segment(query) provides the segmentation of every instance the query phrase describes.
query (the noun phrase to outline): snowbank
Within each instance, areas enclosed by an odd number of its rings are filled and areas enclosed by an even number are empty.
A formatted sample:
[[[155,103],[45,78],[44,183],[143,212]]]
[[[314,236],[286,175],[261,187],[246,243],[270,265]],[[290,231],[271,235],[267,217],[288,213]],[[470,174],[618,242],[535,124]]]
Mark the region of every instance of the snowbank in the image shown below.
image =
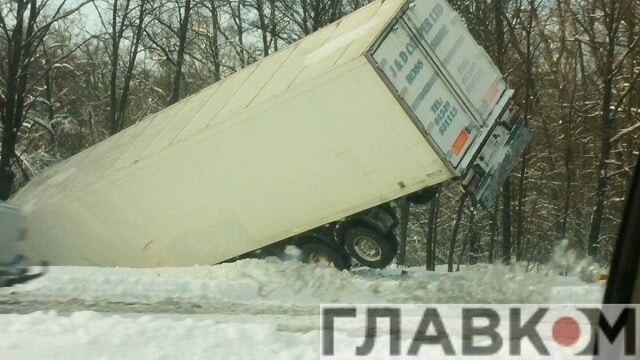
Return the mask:
[[[317,357],[318,333],[295,333],[278,331],[275,325],[268,323],[224,323],[210,319],[176,319],[153,316],[145,316],[134,318],[116,315],[108,316],[93,312],[74,312],[69,316],[60,316],[54,312],[38,312],[28,315],[2,315],[0,330],[0,357],[4,359],[66,359],[71,360],[102,359],[260,359],[269,353],[269,358],[288,359],[308,359]]]
[[[319,348],[319,303],[599,303],[602,295],[603,283],[584,283],[577,276],[561,277],[551,271],[527,272],[519,265],[476,265],[458,273],[426,272],[421,268],[376,270],[364,269],[347,272],[291,261],[269,260],[248,260],[208,267],[145,269],[75,267],[53,267],[45,277],[24,285],[0,291],[0,359],[215,359],[289,358],[294,359],[318,358]]]
[[[562,293],[580,289],[581,300],[588,302],[599,301],[601,286],[587,284],[574,277],[560,277],[544,272],[526,272],[522,266],[478,265],[453,274],[426,272],[419,268],[407,269],[403,274],[397,269],[378,271],[361,269],[353,272],[340,272],[332,268],[304,264],[294,261],[284,262],[276,259],[262,260],[249,259],[215,266],[184,268],[142,269],[73,267],[53,267],[48,275],[41,279],[3,293],[13,299],[45,301],[67,301],[71,299],[89,302],[133,303],[186,302],[202,304],[238,303],[243,304],[316,305],[323,303],[520,303],[575,302],[575,298],[563,299]],[[553,292],[554,283],[560,283],[562,290]]]

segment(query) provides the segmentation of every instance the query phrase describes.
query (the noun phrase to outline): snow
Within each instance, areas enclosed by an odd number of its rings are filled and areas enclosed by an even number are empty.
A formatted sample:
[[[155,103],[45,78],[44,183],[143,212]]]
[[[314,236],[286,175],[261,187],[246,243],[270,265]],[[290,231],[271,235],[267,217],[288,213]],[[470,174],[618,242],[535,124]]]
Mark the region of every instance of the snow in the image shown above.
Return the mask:
[[[275,326],[267,321],[260,323],[234,323],[230,324],[213,319],[177,319],[154,316],[128,317],[117,315],[110,316],[88,311],[80,311],[64,317],[54,312],[38,312],[28,315],[3,315],[3,324],[9,325],[0,329],[0,353],[3,359],[193,359],[235,358],[252,359],[261,358],[265,353],[280,358],[303,359],[313,357],[317,348],[315,342],[318,335],[278,331]]]
[[[213,359],[217,358],[250,359],[263,357],[300,359],[317,358],[320,350],[319,305],[329,303],[556,303],[599,303],[604,287],[603,283],[586,283],[576,276],[563,277],[549,271],[528,272],[520,265],[480,265],[469,267],[458,273],[448,274],[442,266],[435,272],[427,272],[420,268],[375,270],[359,269],[349,272],[291,261],[249,259],[238,262],[205,267],[146,269],[77,267],[53,267],[47,275],[31,283],[0,291],[0,358],[5,359],[171,359]]]

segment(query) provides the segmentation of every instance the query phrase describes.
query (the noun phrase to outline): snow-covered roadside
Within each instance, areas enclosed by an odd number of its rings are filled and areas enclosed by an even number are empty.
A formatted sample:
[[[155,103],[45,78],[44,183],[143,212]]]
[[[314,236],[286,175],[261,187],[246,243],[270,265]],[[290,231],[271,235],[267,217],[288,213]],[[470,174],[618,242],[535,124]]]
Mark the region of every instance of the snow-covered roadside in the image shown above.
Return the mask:
[[[562,277],[546,273],[528,273],[518,266],[480,265],[468,268],[459,273],[427,272],[420,268],[377,271],[361,269],[350,272],[341,272],[328,268],[272,259],[268,260],[248,260],[208,267],[145,269],[73,267],[53,267],[46,276],[31,283],[0,291],[0,314],[0,343],[0,358],[15,359],[95,359],[230,358],[294,358],[298,359],[317,358],[319,350],[319,304],[332,303],[599,303],[604,287],[602,283],[584,283],[576,277]]]
[[[270,321],[236,322],[226,322],[213,318],[175,318],[159,316],[138,316],[106,315],[94,312],[84,311],[73,313],[68,316],[61,316],[53,312],[38,312],[27,315],[4,315],[0,317],[0,358],[5,359],[195,359],[254,359],[267,358],[290,359],[307,359],[317,357],[319,336],[316,331],[304,333],[280,331]]]
[[[599,302],[601,285],[584,283],[575,277],[560,277],[547,273],[527,272],[520,266],[490,265],[477,265],[449,275],[443,268],[436,272],[427,272],[420,268],[376,270],[364,269],[340,272],[332,268],[304,264],[294,261],[248,259],[232,263],[203,267],[146,269],[78,267],[52,267],[49,273],[41,279],[12,289],[1,289],[0,294],[4,300],[50,302],[71,301],[92,303],[163,304],[187,303],[205,306],[218,304],[304,306],[314,306],[324,303],[532,303],[565,302],[574,303],[576,299],[564,299],[562,291],[585,290],[580,296],[583,303]],[[554,286],[559,286],[563,289],[555,296]]]

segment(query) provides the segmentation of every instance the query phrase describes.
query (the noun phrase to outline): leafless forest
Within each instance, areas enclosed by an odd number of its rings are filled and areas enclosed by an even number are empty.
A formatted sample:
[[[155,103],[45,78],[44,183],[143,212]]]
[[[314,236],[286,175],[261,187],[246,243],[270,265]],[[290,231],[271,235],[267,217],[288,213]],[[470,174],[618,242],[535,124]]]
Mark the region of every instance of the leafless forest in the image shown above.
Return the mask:
[[[448,264],[452,271],[460,264],[519,260],[532,264],[545,261],[554,245],[566,238],[572,248],[605,264],[610,257],[631,175],[640,147],[640,0],[449,0],[466,21],[477,41],[485,47],[517,93],[517,103],[534,135],[534,142],[503,190],[498,208],[488,212],[467,201],[455,182],[444,186],[433,203],[412,207],[406,253],[401,253],[398,261],[413,265]],[[286,46],[368,3],[360,0],[0,0],[0,111],[2,142],[0,157],[0,198],[5,199],[43,168],[67,158],[175,102]]]

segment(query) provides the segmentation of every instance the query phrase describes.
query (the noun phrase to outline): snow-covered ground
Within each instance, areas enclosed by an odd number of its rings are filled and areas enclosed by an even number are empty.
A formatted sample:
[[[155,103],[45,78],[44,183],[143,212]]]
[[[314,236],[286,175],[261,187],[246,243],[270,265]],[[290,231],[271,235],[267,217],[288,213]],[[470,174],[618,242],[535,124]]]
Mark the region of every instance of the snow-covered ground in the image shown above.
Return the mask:
[[[68,267],[53,267],[46,276],[31,283],[0,291],[0,359],[223,359],[286,358],[297,359],[318,358],[320,349],[319,305],[329,303],[409,304],[484,303],[600,303],[604,283],[586,283],[573,276],[563,277],[547,272],[527,272],[519,266],[479,265],[465,269],[460,273],[426,272],[421,268],[376,270],[361,269],[350,272],[342,272],[329,268],[273,259],[263,260],[248,260],[208,267],[147,269]]]

